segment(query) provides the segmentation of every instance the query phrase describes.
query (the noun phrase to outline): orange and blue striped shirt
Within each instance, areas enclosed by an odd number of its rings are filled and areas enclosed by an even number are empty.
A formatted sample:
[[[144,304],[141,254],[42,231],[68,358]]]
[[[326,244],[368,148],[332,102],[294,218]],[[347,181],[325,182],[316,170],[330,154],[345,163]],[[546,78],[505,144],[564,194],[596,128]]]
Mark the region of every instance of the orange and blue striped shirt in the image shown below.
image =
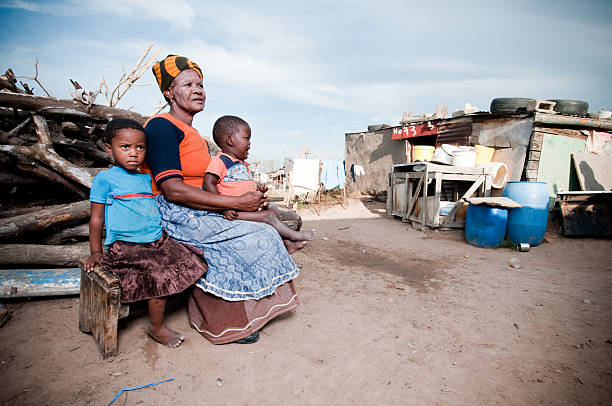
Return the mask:
[[[158,185],[165,180],[171,178],[182,178],[184,183],[198,188],[202,186],[204,174],[211,159],[207,143],[200,135],[197,130],[177,119],[168,113],[164,113],[150,119],[145,125],[145,131],[147,138],[147,145],[146,162],[141,168],[141,172],[151,174],[153,194],[157,195],[161,193]]]

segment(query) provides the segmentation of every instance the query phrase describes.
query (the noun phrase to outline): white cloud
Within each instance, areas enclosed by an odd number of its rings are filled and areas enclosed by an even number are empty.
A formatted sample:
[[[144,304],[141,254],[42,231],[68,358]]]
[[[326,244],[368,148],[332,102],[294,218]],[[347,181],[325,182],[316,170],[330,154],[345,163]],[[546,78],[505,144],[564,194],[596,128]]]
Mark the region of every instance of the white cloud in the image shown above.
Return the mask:
[[[246,92],[261,92],[296,102],[335,108],[346,108],[346,103],[342,99],[342,91],[325,80],[326,75],[322,68],[315,63],[297,63],[272,57],[263,58],[256,53],[244,51],[234,51],[199,40],[184,45],[183,49],[184,53],[203,67],[205,78],[205,82],[212,81],[218,84],[239,88],[243,88]]]
[[[21,0],[12,0],[0,5],[0,8],[5,8],[20,9],[32,12],[49,14],[58,16],[61,15],[69,16],[78,15],[77,10],[64,3],[47,3],[43,4],[36,2]]]
[[[124,16],[144,20],[158,20],[165,21],[170,24],[173,28],[187,31],[193,29],[193,23],[196,17],[195,13],[189,2],[182,0],[108,0],[104,1],[94,0],[71,0],[77,5],[84,5],[89,11],[94,13],[98,12],[113,15]]]
[[[191,30],[196,16],[194,11],[188,1],[182,0],[174,0],[170,1],[158,0],[73,0],[45,3],[22,0],[12,0],[0,6],[6,8],[20,9],[38,13],[42,13],[60,16],[84,16],[102,14],[140,20],[158,20],[165,21],[175,29],[187,31]]]
[[[289,130],[287,133],[287,136],[294,138],[298,138],[303,136],[304,135],[304,131],[301,129],[297,129],[293,130]]]

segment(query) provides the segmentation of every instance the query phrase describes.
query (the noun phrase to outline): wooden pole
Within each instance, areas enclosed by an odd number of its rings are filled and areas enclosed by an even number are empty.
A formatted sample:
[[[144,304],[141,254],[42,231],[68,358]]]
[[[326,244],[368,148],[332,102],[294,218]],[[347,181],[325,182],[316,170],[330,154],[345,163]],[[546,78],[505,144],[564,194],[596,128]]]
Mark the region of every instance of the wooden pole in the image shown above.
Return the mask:
[[[90,203],[87,199],[79,202],[69,204],[52,206],[36,212],[24,214],[12,217],[0,219],[0,238],[13,238],[31,232],[45,229],[51,226],[87,218],[90,212]]]
[[[50,114],[58,114],[58,111],[54,111],[53,108],[64,108],[64,115],[68,112],[74,112],[85,117],[89,117],[103,121],[107,121],[113,118],[127,118],[132,119],[142,124],[146,121],[147,117],[140,114],[126,110],[110,107],[98,105],[93,105],[89,108],[85,104],[70,100],[66,100],[53,98],[4,92],[0,92],[0,107],[14,108],[23,110],[38,111],[43,115]]]
[[[5,265],[36,265],[71,266],[79,266],[79,260],[89,255],[89,241],[70,245],[51,245],[29,244],[4,244],[0,245],[0,264]]]

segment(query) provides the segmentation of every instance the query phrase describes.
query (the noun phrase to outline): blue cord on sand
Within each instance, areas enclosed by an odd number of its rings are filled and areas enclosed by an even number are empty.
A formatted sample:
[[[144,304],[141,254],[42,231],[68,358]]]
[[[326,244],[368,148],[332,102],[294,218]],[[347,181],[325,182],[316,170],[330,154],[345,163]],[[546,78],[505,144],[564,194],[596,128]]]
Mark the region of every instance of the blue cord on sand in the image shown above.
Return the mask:
[[[120,390],[117,394],[106,406],[107,406],[111,405],[114,401],[118,399],[123,392],[125,392],[144,388],[161,384],[162,383],[172,381],[174,380],[174,378],[170,378],[156,383],[153,383],[136,387],[127,387]]]

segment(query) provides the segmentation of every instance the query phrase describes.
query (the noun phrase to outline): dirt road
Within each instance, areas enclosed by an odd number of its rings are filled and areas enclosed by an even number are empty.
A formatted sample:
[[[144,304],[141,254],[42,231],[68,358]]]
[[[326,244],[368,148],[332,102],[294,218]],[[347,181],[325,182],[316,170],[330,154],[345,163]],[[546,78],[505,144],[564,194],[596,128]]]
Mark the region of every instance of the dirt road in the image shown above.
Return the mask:
[[[522,254],[509,249],[483,249],[465,244],[461,230],[439,232],[414,230],[407,224],[385,216],[383,203],[352,201],[348,209],[335,206],[319,215],[303,211],[304,227],[317,229],[317,239],[293,257],[302,268],[295,282],[301,304],[296,311],[273,321],[261,331],[261,338],[256,344],[213,346],[188,327],[186,312],[182,305],[169,313],[169,325],[186,334],[186,342],[178,349],[166,349],[145,336],[146,316],[132,316],[120,324],[120,355],[110,361],[101,361],[92,338],[78,331],[78,298],[13,302],[6,303],[14,316],[0,331],[0,405],[106,405],[121,388],[140,386],[171,378],[175,380],[124,394],[113,405],[467,405],[612,405],[612,241],[594,239],[567,239],[554,232],[548,235],[553,240]],[[520,269],[508,266],[513,257],[520,261]]]

